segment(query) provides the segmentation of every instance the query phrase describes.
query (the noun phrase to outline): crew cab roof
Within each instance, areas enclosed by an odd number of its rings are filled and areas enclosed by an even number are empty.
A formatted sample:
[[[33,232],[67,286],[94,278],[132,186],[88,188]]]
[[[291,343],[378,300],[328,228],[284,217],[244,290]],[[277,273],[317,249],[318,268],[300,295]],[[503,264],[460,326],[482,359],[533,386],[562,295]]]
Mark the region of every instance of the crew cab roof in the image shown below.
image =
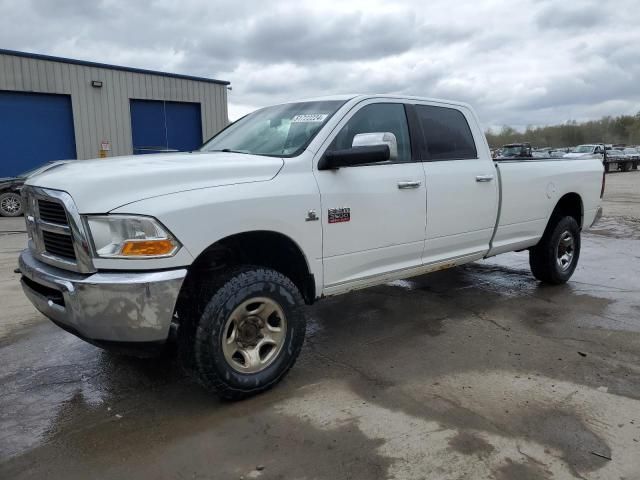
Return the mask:
[[[341,95],[333,95],[316,97],[294,100],[286,102],[282,102],[283,104],[290,103],[324,101],[342,101],[346,102],[352,100],[360,101],[377,98],[392,99],[411,101],[420,101],[440,103],[449,104],[454,106],[472,108],[467,103],[453,100],[414,96],[387,94],[343,94]]]

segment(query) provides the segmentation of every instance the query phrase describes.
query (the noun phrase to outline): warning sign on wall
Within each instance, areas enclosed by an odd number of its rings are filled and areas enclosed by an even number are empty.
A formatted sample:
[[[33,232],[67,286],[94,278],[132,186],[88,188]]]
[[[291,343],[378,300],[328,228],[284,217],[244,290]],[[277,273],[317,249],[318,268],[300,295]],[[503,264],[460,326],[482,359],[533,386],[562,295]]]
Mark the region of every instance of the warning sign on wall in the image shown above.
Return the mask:
[[[106,158],[107,156],[108,151],[110,151],[110,142],[107,140],[102,140],[100,145],[99,156],[101,158]]]

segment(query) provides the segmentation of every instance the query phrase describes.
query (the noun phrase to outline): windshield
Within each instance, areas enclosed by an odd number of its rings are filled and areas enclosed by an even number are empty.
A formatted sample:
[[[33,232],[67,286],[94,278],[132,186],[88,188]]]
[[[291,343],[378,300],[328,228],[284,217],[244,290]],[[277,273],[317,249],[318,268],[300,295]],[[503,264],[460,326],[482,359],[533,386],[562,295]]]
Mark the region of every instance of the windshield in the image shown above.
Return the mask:
[[[252,113],[242,118],[221,132],[203,146],[201,152],[226,151],[271,156],[293,156],[299,154],[308,144],[332,115],[346,102],[343,101],[319,101],[284,104],[265,108]]]
[[[574,148],[572,152],[575,153],[590,153],[592,152],[594,148],[593,145],[581,145],[575,148]]]

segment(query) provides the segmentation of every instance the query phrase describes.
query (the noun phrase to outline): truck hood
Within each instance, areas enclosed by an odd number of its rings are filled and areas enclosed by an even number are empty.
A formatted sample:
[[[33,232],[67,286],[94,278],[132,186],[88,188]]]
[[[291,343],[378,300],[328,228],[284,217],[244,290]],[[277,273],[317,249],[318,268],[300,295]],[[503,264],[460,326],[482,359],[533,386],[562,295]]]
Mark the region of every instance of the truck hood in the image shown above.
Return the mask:
[[[277,175],[284,163],[282,158],[223,152],[195,152],[185,153],[153,154],[71,162],[29,178],[25,184],[40,187],[65,191],[71,195],[81,213],[104,213],[126,204],[148,198],[189,190],[271,180]]]

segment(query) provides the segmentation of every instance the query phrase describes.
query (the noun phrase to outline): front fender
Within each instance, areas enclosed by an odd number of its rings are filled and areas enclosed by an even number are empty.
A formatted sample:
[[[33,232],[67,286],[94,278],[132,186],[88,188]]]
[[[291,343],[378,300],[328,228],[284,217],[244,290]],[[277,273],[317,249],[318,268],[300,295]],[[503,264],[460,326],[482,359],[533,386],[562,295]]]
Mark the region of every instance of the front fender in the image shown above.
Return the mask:
[[[259,230],[279,233],[289,238],[299,246],[308,262],[309,268],[316,280],[317,292],[322,290],[322,221],[307,221],[309,211],[313,210],[321,216],[320,198],[317,185],[310,171],[292,169],[267,182],[224,186],[176,193],[139,201],[114,210],[112,213],[151,215],[161,221],[183,245],[191,259],[196,258],[211,245],[229,236]]]

